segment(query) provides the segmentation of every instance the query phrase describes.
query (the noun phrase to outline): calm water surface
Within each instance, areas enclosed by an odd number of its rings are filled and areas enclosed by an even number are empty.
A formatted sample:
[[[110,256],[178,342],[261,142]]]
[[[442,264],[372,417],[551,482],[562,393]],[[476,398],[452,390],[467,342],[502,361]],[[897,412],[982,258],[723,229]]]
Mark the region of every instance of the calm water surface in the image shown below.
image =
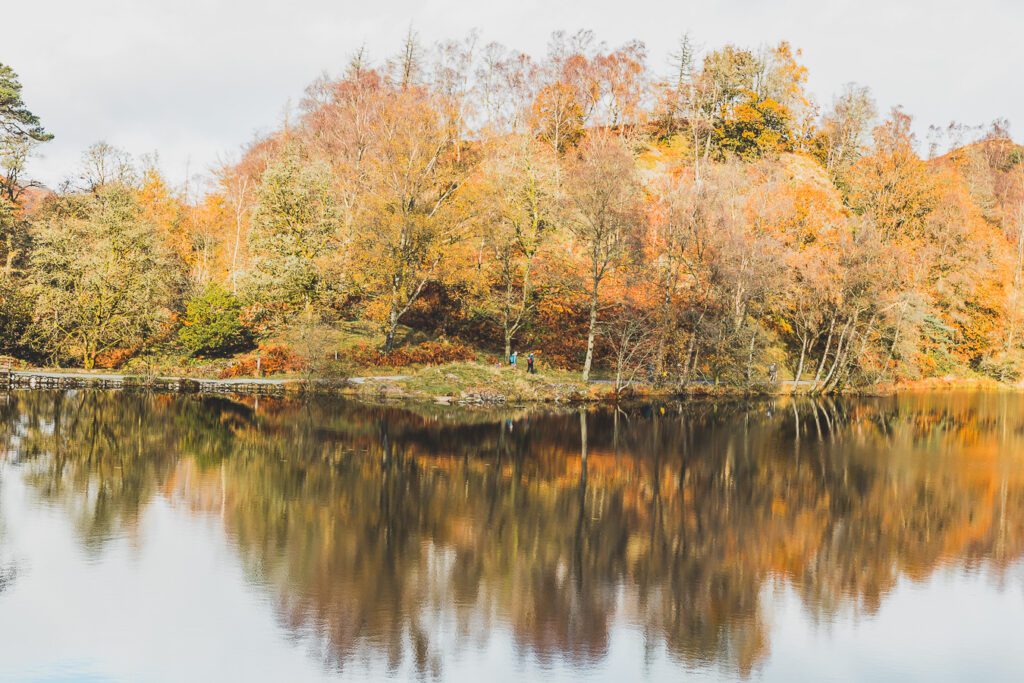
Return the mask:
[[[0,394],[0,681],[84,681],[581,680],[1023,680],[1024,672],[1024,396],[993,394],[908,396],[882,399],[643,407],[617,412],[467,412],[444,407],[415,410],[329,402],[240,401],[95,392]]]

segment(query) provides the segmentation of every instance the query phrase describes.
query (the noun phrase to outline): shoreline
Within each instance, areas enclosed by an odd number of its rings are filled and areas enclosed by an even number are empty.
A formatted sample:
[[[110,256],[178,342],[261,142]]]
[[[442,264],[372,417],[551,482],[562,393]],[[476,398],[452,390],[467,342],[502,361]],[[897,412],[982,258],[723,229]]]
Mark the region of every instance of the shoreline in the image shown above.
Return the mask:
[[[60,390],[86,388],[97,389],[118,389],[137,388],[159,390],[171,393],[196,393],[219,394],[234,393],[256,395],[274,395],[286,393],[287,380],[271,378],[247,378],[233,379],[195,378],[172,376],[157,376],[151,377],[111,373],[96,373],[34,369],[30,370],[13,370],[4,377],[0,377],[0,387],[15,389],[51,389]]]
[[[621,401],[734,399],[811,395],[789,380],[773,386],[764,384],[748,388],[695,384],[682,391],[677,388],[658,388],[638,383],[617,394],[608,380],[592,380],[586,383],[541,375],[523,376],[500,370],[492,374],[505,377],[505,383],[468,380],[446,371],[459,369],[454,366],[437,366],[426,369],[449,380],[447,384],[434,385],[421,381],[424,371],[412,371],[408,374],[370,375],[334,380],[294,377],[237,378],[226,379],[167,375],[147,376],[105,372],[41,369],[23,369],[0,373],[0,390],[137,389],[180,394],[291,397],[334,396],[365,400],[428,403],[447,405],[568,404],[616,403]],[[908,382],[882,384],[839,392],[847,396],[879,397],[905,393],[968,390],[1007,392],[1024,391],[1024,384],[1006,384],[986,379],[947,376]],[[529,380],[528,388],[516,385],[510,391],[511,382]]]

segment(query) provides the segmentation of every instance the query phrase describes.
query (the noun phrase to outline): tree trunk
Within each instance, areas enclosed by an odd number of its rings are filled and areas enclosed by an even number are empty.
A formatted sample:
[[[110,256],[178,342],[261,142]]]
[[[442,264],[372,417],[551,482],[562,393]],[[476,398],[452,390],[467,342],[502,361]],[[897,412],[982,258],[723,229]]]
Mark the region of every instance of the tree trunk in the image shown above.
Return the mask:
[[[588,381],[590,376],[596,332],[598,302],[597,293],[597,286],[595,282],[595,285],[591,300],[587,346],[584,366],[582,376],[582,381]]]
[[[814,381],[815,387],[820,380],[830,349],[833,336],[835,321],[835,317],[833,316],[830,322],[829,330],[824,351],[818,366]]]
[[[230,277],[232,293],[237,294],[237,280],[238,268],[237,268],[240,245],[240,238],[241,234],[245,192],[248,185],[248,179],[244,179],[238,189],[238,195],[235,200],[235,232],[231,263],[231,273]]]
[[[897,344],[899,339],[902,323],[906,308],[906,301],[900,308],[900,314],[897,320],[896,327],[891,345],[885,361],[880,368],[878,373],[875,378],[874,382],[879,383],[887,372],[889,364],[892,362]]]
[[[684,358],[683,370],[680,384],[685,387],[689,383],[691,372],[691,359],[694,353],[697,333],[695,331],[691,333],[687,346],[686,354]]]
[[[397,309],[393,305],[389,315],[388,326],[386,333],[384,348],[384,353],[389,353],[393,350],[394,346],[399,317]]]
[[[698,331],[706,312],[706,308],[702,312],[693,326],[693,330],[688,342],[687,352],[684,364],[682,382],[683,386],[687,385],[697,366],[697,357],[699,353],[699,347],[697,343],[698,335]]]
[[[666,376],[665,367],[665,361],[667,353],[667,349],[666,330],[663,328],[659,330],[657,348],[655,354],[655,371],[656,375],[654,381],[656,387],[662,385],[662,378]]]
[[[820,388],[822,390],[829,388],[831,382],[837,370],[844,360],[844,354],[847,350],[849,345],[849,341],[846,336],[852,323],[855,334],[858,311],[852,319],[847,321],[842,330],[837,343],[834,360]],[[817,383],[814,390],[819,391]]]
[[[514,294],[513,289],[513,279],[507,265],[504,270],[506,274],[506,281],[502,314],[502,326],[504,342],[504,361],[508,362],[511,354],[512,346],[512,341],[514,334],[512,316],[512,302]]]
[[[860,345],[855,354],[850,353],[856,334],[856,322],[860,312],[854,316],[854,327],[846,347],[845,357],[836,375],[832,378],[831,385],[828,389],[830,391],[837,389],[845,380],[849,376],[852,365],[862,357],[867,347],[868,339],[872,331],[875,321],[877,317],[877,313],[873,314],[868,323],[862,335]]]
[[[799,385],[804,366],[808,344],[808,339],[806,335],[802,335],[802,345],[798,365],[794,379],[794,388]]]
[[[1024,226],[1018,227],[1017,244],[1017,253],[1014,271],[1013,285],[1011,301],[1011,307],[1013,318],[1009,321],[1006,345],[1006,352],[1012,352],[1015,341],[1015,329],[1019,322],[1020,317],[1017,307],[1024,279]]]
[[[664,291],[659,314],[658,340],[656,354],[656,360],[657,383],[661,384],[661,379],[666,376],[665,364],[669,331],[673,326],[669,324],[672,306],[672,298],[671,294],[674,289],[674,278],[669,270],[662,285]]]
[[[757,334],[756,328],[752,335],[749,349],[746,370],[746,382],[748,387],[750,387],[752,383],[752,366]]]

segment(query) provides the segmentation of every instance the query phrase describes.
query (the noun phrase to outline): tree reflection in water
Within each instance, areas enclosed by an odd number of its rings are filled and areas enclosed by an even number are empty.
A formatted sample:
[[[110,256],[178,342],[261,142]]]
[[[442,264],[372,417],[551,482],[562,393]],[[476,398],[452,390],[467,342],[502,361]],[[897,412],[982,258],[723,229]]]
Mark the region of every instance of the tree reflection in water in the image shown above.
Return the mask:
[[[7,556],[5,537],[5,525],[2,495],[0,495],[0,595],[14,582],[16,571],[16,566],[11,558]],[[5,409],[11,404],[7,396],[0,396],[0,421],[6,422],[7,412]],[[0,470],[0,491],[2,491],[2,483],[3,472]],[[7,454],[0,450],[0,457],[4,457]]]
[[[609,651],[613,622],[624,622],[641,629],[650,652],[663,647],[684,665],[718,665],[747,675],[765,658],[771,644],[764,590],[781,583],[795,588],[812,618],[826,622],[843,612],[874,613],[899,579],[924,580],[942,565],[1002,572],[1021,556],[1024,539],[1023,398],[1009,394],[941,395],[862,400],[670,405],[585,412],[462,412],[447,407],[416,410],[330,402],[241,401],[77,391],[73,393],[15,393],[0,409],[0,438],[39,496],[67,510],[87,551],[100,555],[110,537],[136,533],[141,510],[158,495],[194,513],[220,516],[251,580],[272,596],[280,621],[296,634],[316,636],[327,665],[339,668],[364,655],[384,658],[393,671],[409,661],[419,673],[438,675],[452,649],[477,647],[499,628],[510,632],[522,656],[582,666],[599,662]]]

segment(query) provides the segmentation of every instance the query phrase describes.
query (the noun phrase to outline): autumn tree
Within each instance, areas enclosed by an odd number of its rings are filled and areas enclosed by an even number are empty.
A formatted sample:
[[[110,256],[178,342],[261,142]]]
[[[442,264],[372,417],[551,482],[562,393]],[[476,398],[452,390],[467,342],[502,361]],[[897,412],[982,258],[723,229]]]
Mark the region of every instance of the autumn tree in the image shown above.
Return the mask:
[[[437,99],[437,105],[449,131],[450,139],[462,141],[471,135],[472,122],[476,115],[475,101],[471,94],[475,87],[474,78],[474,64],[478,47],[478,32],[473,30],[462,40],[446,40],[437,44],[433,63],[431,88]],[[456,153],[462,151],[456,148]]]
[[[26,223],[21,214],[19,207],[5,197],[0,197],[0,258],[2,258],[2,270],[0,270],[0,279],[10,279],[20,271],[27,254],[30,236]]]
[[[640,41],[633,40],[618,48],[594,57],[592,69],[596,72],[597,86],[600,93],[600,122],[612,128],[635,125],[646,119],[646,111],[645,107],[648,89],[648,76],[646,62],[646,46]]]
[[[350,285],[353,252],[362,213],[366,208],[366,199],[371,191],[370,181],[371,157],[376,151],[382,109],[388,100],[392,86],[387,83],[385,77],[365,63],[361,55],[356,55],[351,61],[344,77],[338,80],[320,79],[307,89],[307,95],[303,103],[303,138],[310,155],[330,170],[330,187],[336,206],[338,225],[335,235],[337,245],[326,264],[331,278],[342,287]],[[245,193],[244,178],[230,180],[233,205],[237,209],[242,206],[237,199]]]
[[[562,155],[582,139],[584,129],[589,126],[602,126],[623,132],[628,127],[642,123],[647,117],[645,107],[648,89],[648,77],[646,63],[646,48],[641,41],[632,41],[613,50],[607,50],[603,44],[596,43],[590,31],[581,31],[570,36],[562,32],[556,32],[550,41],[548,58],[541,71],[541,86],[533,102],[531,120],[534,133]]]
[[[866,150],[870,125],[876,114],[875,105],[868,88],[851,83],[834,99],[831,109],[823,117],[816,137],[813,144],[813,152],[834,180],[842,182],[851,166],[860,158]]]
[[[197,245],[196,226],[189,224],[188,215],[191,208],[187,200],[174,190],[166,181],[155,164],[155,160],[151,160],[138,174],[134,170],[124,174],[125,178],[136,177],[138,181],[137,198],[143,220],[153,225],[168,251],[183,265],[192,266],[195,260],[194,250]],[[99,188],[112,181],[107,180],[100,183]]]
[[[584,264],[585,273],[583,277],[588,298],[589,318],[586,354],[582,374],[584,380],[589,379],[594,355],[594,344],[598,326],[602,286],[607,278],[625,265],[641,237],[643,220],[639,205],[640,191],[632,156],[620,139],[609,135],[595,134],[587,139],[571,167],[566,186],[566,224],[574,238]]]
[[[758,221],[750,219],[759,212],[760,198],[743,165],[734,163],[718,169],[708,183],[714,186],[713,201],[710,210],[718,227],[710,237],[714,253],[710,261],[710,313],[700,331],[705,359],[711,377],[714,381],[751,385],[755,379],[755,370],[769,341],[764,324],[768,305],[781,273],[779,241]]]
[[[118,184],[129,186],[136,184],[138,177],[138,172],[130,155],[125,151],[104,141],[100,141],[90,146],[82,155],[80,171],[78,177],[78,189],[89,192],[97,193],[103,188],[111,184]]]
[[[167,320],[176,290],[176,273],[170,265],[168,252],[157,235],[153,225],[144,220],[133,189],[109,183],[90,195],[73,195],[53,200],[33,228],[33,250],[30,257],[29,290],[34,300],[34,335],[44,349],[57,358],[77,357],[85,368],[93,368],[100,353],[115,348],[135,348]]]
[[[914,148],[915,141],[911,128],[911,117],[898,108],[893,110],[889,119],[874,130],[874,152],[860,159],[851,170],[849,176],[849,202],[854,209],[870,218],[877,225],[885,239],[894,240],[920,236],[923,232],[925,219],[935,206],[934,188],[926,164],[918,156]]]
[[[717,143],[721,150],[745,158],[753,158],[801,147],[806,136],[807,120],[813,107],[804,90],[807,70],[796,61],[800,51],[794,51],[788,43],[784,42],[762,55],[730,46],[706,56],[703,76],[710,81],[712,91],[717,94],[717,120],[714,125]]]
[[[23,290],[21,281],[13,278],[0,278],[0,353],[21,356],[29,355],[25,353],[30,350],[26,337],[32,318],[32,302],[28,295]]]
[[[228,210],[230,218],[230,227],[226,242],[227,255],[226,260],[227,277],[232,293],[238,294],[239,276],[244,270],[247,254],[247,238],[255,185],[246,174],[239,172],[229,165],[220,169],[217,178],[221,200]]]
[[[653,362],[658,351],[658,346],[656,337],[657,325],[650,308],[632,301],[620,302],[600,325],[601,335],[611,351],[615,391],[619,393],[629,388],[641,378],[653,380],[648,374],[648,370],[654,370]]]
[[[519,138],[506,143],[483,170],[486,175],[484,200],[488,209],[480,216],[484,222],[480,229],[487,254],[486,263],[487,280],[484,284],[484,308],[489,315],[497,319],[501,325],[506,359],[510,355],[515,337],[529,322],[535,307],[534,263],[542,246],[550,239],[555,225],[558,200],[554,184],[554,171],[557,161],[543,146],[528,139]]]
[[[468,231],[468,210],[460,201],[460,190],[470,174],[469,160],[457,153],[460,142],[451,138],[451,130],[436,108],[431,94],[423,88],[409,87],[390,90],[381,106],[375,126],[375,138],[368,158],[367,181],[369,189],[364,210],[359,215],[355,240],[356,264],[354,271],[356,286],[374,301],[373,314],[382,321],[386,352],[394,348],[397,328],[430,281],[439,276],[441,266]]]
[[[746,90],[739,99],[723,111],[723,115],[716,131],[717,142],[721,150],[734,154],[743,159],[750,159],[788,149],[791,145],[791,114],[783,105],[768,97],[764,97],[751,90]]]
[[[672,70],[666,79],[659,84],[657,111],[655,121],[659,135],[665,139],[669,139],[682,130],[684,123],[689,122],[691,126],[695,120],[690,111],[694,100],[695,76],[695,47],[689,34],[684,34],[680,39],[676,50],[670,54]]]
[[[655,363],[659,376],[664,376],[669,359],[669,351],[675,349],[678,382],[683,385],[688,382],[696,369],[707,321],[716,309],[713,294],[716,254],[715,239],[726,233],[732,213],[724,210],[719,186],[712,173],[710,182],[683,177],[666,179],[653,188],[653,200],[649,206],[650,230],[646,244],[648,252],[646,262],[652,271],[657,290],[656,335]]]
[[[247,297],[269,310],[284,314],[311,306],[325,285],[322,278],[320,260],[328,249],[337,229],[335,201],[330,189],[330,177],[326,168],[320,164],[303,162],[300,148],[289,148],[267,168],[257,191],[248,239],[251,263],[246,279]]]
[[[581,139],[583,134],[584,114],[583,108],[578,100],[578,93],[568,84],[558,82],[545,86],[538,94],[533,104],[531,115],[533,130],[538,137],[546,142],[555,153],[564,154]]]
[[[529,55],[509,49],[499,43],[490,43],[482,49],[481,63],[476,68],[477,101],[480,114],[483,118],[483,127],[487,134],[523,133],[530,118],[530,109],[538,83],[540,67]]]

